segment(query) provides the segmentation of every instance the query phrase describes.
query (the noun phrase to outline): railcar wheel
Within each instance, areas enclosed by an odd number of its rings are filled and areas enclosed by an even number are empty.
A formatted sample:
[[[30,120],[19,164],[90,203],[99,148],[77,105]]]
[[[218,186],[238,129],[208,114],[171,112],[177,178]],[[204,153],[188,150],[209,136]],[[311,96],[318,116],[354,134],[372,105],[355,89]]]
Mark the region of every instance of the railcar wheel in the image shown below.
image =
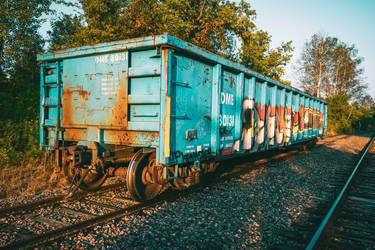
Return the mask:
[[[156,161],[156,155],[155,151],[147,152],[145,153],[140,150],[133,157],[129,165],[127,173],[126,181],[128,190],[132,198],[137,201],[142,201],[149,200],[157,196],[161,191],[163,186],[157,183],[154,183],[153,179],[153,174]]]
[[[104,173],[101,162],[99,161],[93,165],[92,165],[90,170],[87,169],[91,166],[84,168],[74,166],[72,162],[66,163],[64,166],[64,173],[66,177],[71,184],[75,185],[84,190],[89,191],[95,191],[99,189],[105,181],[107,176]]]

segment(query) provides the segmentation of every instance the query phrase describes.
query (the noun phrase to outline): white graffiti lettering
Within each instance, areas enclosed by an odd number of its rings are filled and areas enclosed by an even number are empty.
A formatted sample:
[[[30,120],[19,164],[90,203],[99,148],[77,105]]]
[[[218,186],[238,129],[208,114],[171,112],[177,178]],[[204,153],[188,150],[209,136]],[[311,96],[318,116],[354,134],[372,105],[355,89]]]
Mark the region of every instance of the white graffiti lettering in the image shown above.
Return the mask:
[[[108,55],[105,55],[101,56],[96,56],[94,60],[95,60],[96,63],[107,63],[108,61]]]
[[[113,63],[123,61],[127,60],[126,59],[126,54],[124,53],[118,53],[109,55],[96,56],[94,59],[94,61],[97,63],[106,63],[110,62]]]
[[[223,114],[225,115],[219,115],[219,123],[220,127],[230,127],[234,126],[234,115],[227,115]]]
[[[234,103],[234,94],[224,93],[222,91],[221,96],[221,104],[232,105],[233,107]]]

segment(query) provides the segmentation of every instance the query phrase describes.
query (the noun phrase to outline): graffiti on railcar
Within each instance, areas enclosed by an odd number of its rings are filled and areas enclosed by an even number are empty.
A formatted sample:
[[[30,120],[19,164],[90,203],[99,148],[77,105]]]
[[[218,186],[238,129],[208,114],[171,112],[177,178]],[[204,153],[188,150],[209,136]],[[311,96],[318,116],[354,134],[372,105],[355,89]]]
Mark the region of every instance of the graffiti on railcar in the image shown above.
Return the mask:
[[[289,104],[275,106],[270,103],[265,104],[260,102],[256,102],[252,97],[246,97],[242,99],[240,120],[240,138],[235,138],[234,128],[235,120],[230,119],[226,122],[222,113],[220,117],[220,133],[221,139],[220,150],[220,154],[224,155],[243,150],[247,151],[252,150],[257,150],[271,146],[276,146],[289,145],[292,139],[297,140],[298,134],[310,129],[319,130],[319,133],[323,133],[323,114],[318,110],[303,105],[293,106]],[[227,106],[235,106],[235,101],[232,96],[224,94],[221,99],[221,104]]]
[[[259,144],[263,144],[264,140],[265,140],[264,135],[265,118],[266,106],[267,105],[263,104],[255,102],[255,107],[258,115],[257,117],[255,133],[256,142]]]
[[[280,105],[276,109],[276,127],[275,131],[276,143],[280,145],[281,144],[283,143],[284,139],[285,120],[284,113],[285,115],[285,112],[284,107]]]
[[[300,105],[299,110],[299,131],[301,134],[304,130],[304,126],[305,114],[305,109],[303,105]]]
[[[267,132],[268,144],[270,145],[274,145],[275,143],[275,136],[276,118],[276,107],[270,104],[267,107]]]
[[[292,133],[293,137],[296,137],[298,135],[299,125],[299,112],[297,111],[293,111],[292,116]],[[295,110],[294,106],[293,109],[294,110]]]
[[[321,112],[319,112],[319,134],[323,134],[323,121],[324,117],[323,119],[323,113]]]
[[[255,113],[254,106],[254,100],[251,98],[244,98],[242,102],[242,108],[241,117],[242,123],[241,132],[242,146],[244,150],[249,150],[252,148],[253,142],[252,143],[254,132],[254,122],[255,116],[254,111]]]
[[[172,151],[170,154],[169,163],[172,164],[182,163],[187,163],[197,161],[199,161],[210,156],[211,154],[211,150],[210,148],[206,148],[206,149],[199,151],[190,152],[186,152],[184,153],[178,150],[176,151]]]
[[[289,144],[290,142],[291,135],[292,121],[292,108],[287,105],[286,104],[285,115],[285,127],[286,125],[285,131],[285,135],[284,140],[285,144]]]
[[[262,145],[265,141],[265,134],[266,114],[269,109],[268,105],[257,103],[251,98],[246,97],[242,101],[241,124],[241,130],[242,150],[250,150],[254,148],[254,145]]]
[[[307,110],[308,110],[307,115],[308,113],[307,118],[307,127],[308,129],[312,129],[313,127],[313,111],[311,107],[308,107]]]

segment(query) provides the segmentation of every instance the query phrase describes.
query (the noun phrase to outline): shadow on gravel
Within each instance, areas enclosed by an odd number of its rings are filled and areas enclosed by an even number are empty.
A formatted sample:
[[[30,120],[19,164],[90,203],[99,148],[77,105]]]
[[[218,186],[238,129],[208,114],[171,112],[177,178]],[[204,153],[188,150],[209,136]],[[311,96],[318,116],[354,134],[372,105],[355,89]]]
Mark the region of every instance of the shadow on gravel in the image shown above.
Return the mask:
[[[181,191],[181,198],[172,202],[165,202],[157,207],[147,210],[136,216],[131,216],[114,222],[115,225],[100,226],[95,228],[97,235],[93,246],[104,245],[110,248],[243,248],[260,248],[281,247],[289,244],[287,236],[287,232],[294,230],[294,226],[308,220],[309,209],[320,206],[320,199],[327,199],[331,197],[326,192],[338,173],[346,172],[351,168],[357,159],[357,154],[362,148],[368,138],[364,136],[348,136],[338,139],[349,150],[338,150],[330,146],[322,145],[311,150],[255,166],[253,164],[255,160],[274,155],[280,152],[270,152],[255,154],[245,158],[221,162],[221,168],[225,169],[227,173],[241,167],[240,175],[235,175],[220,179],[214,186],[205,187],[202,191],[190,193]],[[172,190],[167,190],[162,196],[168,196],[168,192],[177,192]]]

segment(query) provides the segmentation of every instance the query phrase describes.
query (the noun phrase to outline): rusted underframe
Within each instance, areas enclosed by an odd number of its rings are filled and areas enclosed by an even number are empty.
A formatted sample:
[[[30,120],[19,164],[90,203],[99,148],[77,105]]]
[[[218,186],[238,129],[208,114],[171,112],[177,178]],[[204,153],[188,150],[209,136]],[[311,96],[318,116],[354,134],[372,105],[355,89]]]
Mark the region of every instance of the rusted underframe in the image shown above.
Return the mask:
[[[102,136],[103,138],[97,138],[99,142],[102,139],[103,139],[102,143],[108,143],[122,145],[133,146],[137,147],[138,146],[143,146],[148,145],[151,147],[158,145],[159,137],[159,133],[151,131],[138,131],[120,130],[116,130],[102,129],[98,127],[102,132]],[[83,141],[87,140],[88,136],[88,130],[85,128],[81,128],[74,127],[70,128],[64,128],[64,140],[69,141]]]

